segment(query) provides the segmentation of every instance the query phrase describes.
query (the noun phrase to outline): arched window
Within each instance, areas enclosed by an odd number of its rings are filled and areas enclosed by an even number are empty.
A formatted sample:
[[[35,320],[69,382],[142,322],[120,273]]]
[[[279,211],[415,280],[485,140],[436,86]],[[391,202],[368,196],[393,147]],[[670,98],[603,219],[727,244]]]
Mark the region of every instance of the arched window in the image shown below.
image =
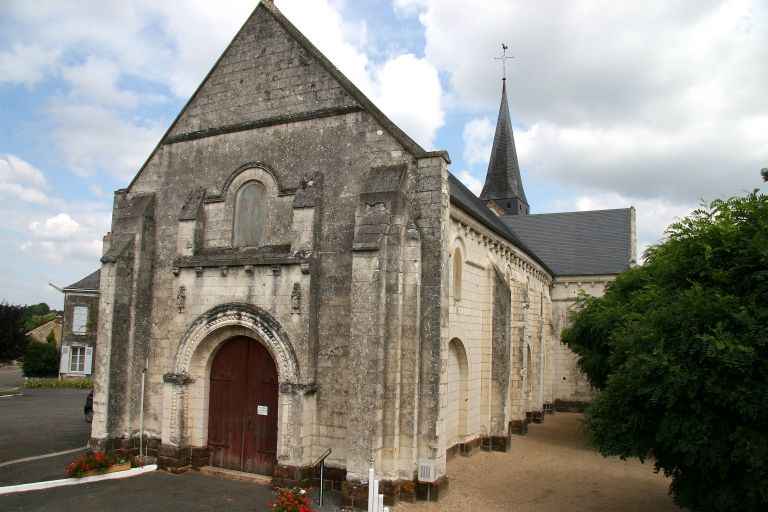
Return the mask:
[[[238,247],[256,247],[261,243],[265,221],[265,207],[266,189],[264,185],[257,181],[249,181],[240,187],[237,193],[235,205],[233,246]]]
[[[458,301],[461,300],[462,276],[462,272],[463,264],[461,250],[458,248],[456,248],[453,255],[453,292],[454,300]]]

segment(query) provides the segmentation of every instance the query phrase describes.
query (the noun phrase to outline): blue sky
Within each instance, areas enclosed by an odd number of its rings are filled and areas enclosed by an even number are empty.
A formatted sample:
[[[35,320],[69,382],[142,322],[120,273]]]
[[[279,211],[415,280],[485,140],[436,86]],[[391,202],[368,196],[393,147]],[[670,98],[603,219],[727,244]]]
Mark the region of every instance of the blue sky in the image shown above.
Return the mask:
[[[705,201],[760,187],[759,168],[768,166],[768,28],[768,7],[760,0],[612,2],[594,0],[537,2],[490,0],[475,4],[460,0],[276,0],[283,12],[344,72],[394,120],[425,147],[450,151],[453,172],[477,192],[483,181],[498,108],[501,70],[496,57],[504,40],[515,57],[508,69],[509,99],[527,195],[534,213],[637,206],[640,246],[656,242],[669,222]],[[109,228],[113,190],[124,187],[254,6],[254,0],[162,2],[143,0],[62,2],[55,0],[6,0],[0,3],[0,214],[5,220],[0,227],[0,301],[61,304],[61,295],[46,284],[68,285],[99,266],[100,239]]]

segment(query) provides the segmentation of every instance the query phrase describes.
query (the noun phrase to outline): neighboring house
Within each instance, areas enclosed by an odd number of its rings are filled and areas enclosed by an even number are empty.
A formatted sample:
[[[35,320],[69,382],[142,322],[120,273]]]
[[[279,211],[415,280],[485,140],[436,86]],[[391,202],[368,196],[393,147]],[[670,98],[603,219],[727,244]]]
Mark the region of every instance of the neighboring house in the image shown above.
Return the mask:
[[[62,337],[62,317],[58,316],[57,317],[39,326],[25,334],[28,337],[37,342],[43,343],[47,343],[50,333],[53,332],[55,341],[55,346],[59,348]]]
[[[64,317],[62,333],[60,368],[59,372],[62,377],[87,377],[92,373],[93,356],[96,342],[98,319],[100,270],[98,270],[64,289]]]

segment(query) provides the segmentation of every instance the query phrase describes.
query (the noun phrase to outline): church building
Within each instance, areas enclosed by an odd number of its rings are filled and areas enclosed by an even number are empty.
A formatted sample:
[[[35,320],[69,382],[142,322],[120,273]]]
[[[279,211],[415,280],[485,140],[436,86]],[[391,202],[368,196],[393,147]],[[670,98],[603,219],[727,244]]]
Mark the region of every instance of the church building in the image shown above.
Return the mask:
[[[426,151],[391,121],[267,0],[261,1],[126,188],[115,192],[111,231],[105,236],[99,287],[98,329],[94,360],[94,414],[90,445],[104,449],[137,448],[140,431],[149,451],[167,469],[211,466],[271,476],[276,484],[304,483],[313,475],[313,462],[329,448],[326,476],[351,505],[366,505],[368,469],[373,465],[389,504],[401,499],[435,499],[445,492],[451,475],[447,463],[452,456],[468,456],[479,449],[505,451],[532,421],[539,422],[560,403],[564,407],[589,401],[592,391],[559,337],[580,289],[598,296],[615,276],[635,263],[635,216],[633,208],[572,213],[530,214],[516,153],[505,83],[485,186],[479,198],[452,175],[446,151]]]

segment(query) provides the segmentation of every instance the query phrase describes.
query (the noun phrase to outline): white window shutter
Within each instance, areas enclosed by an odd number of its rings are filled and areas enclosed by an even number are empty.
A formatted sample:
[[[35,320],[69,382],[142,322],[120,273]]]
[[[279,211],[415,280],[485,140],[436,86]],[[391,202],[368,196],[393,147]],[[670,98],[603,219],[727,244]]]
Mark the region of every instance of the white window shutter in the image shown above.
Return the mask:
[[[63,345],[61,352],[60,369],[60,373],[69,373],[70,355],[70,347],[67,345]]]
[[[73,334],[78,334],[83,335],[87,333],[88,311],[88,306],[75,306],[73,311],[73,315],[72,330]]]
[[[85,351],[84,373],[89,376],[92,372],[93,347],[87,346]]]

